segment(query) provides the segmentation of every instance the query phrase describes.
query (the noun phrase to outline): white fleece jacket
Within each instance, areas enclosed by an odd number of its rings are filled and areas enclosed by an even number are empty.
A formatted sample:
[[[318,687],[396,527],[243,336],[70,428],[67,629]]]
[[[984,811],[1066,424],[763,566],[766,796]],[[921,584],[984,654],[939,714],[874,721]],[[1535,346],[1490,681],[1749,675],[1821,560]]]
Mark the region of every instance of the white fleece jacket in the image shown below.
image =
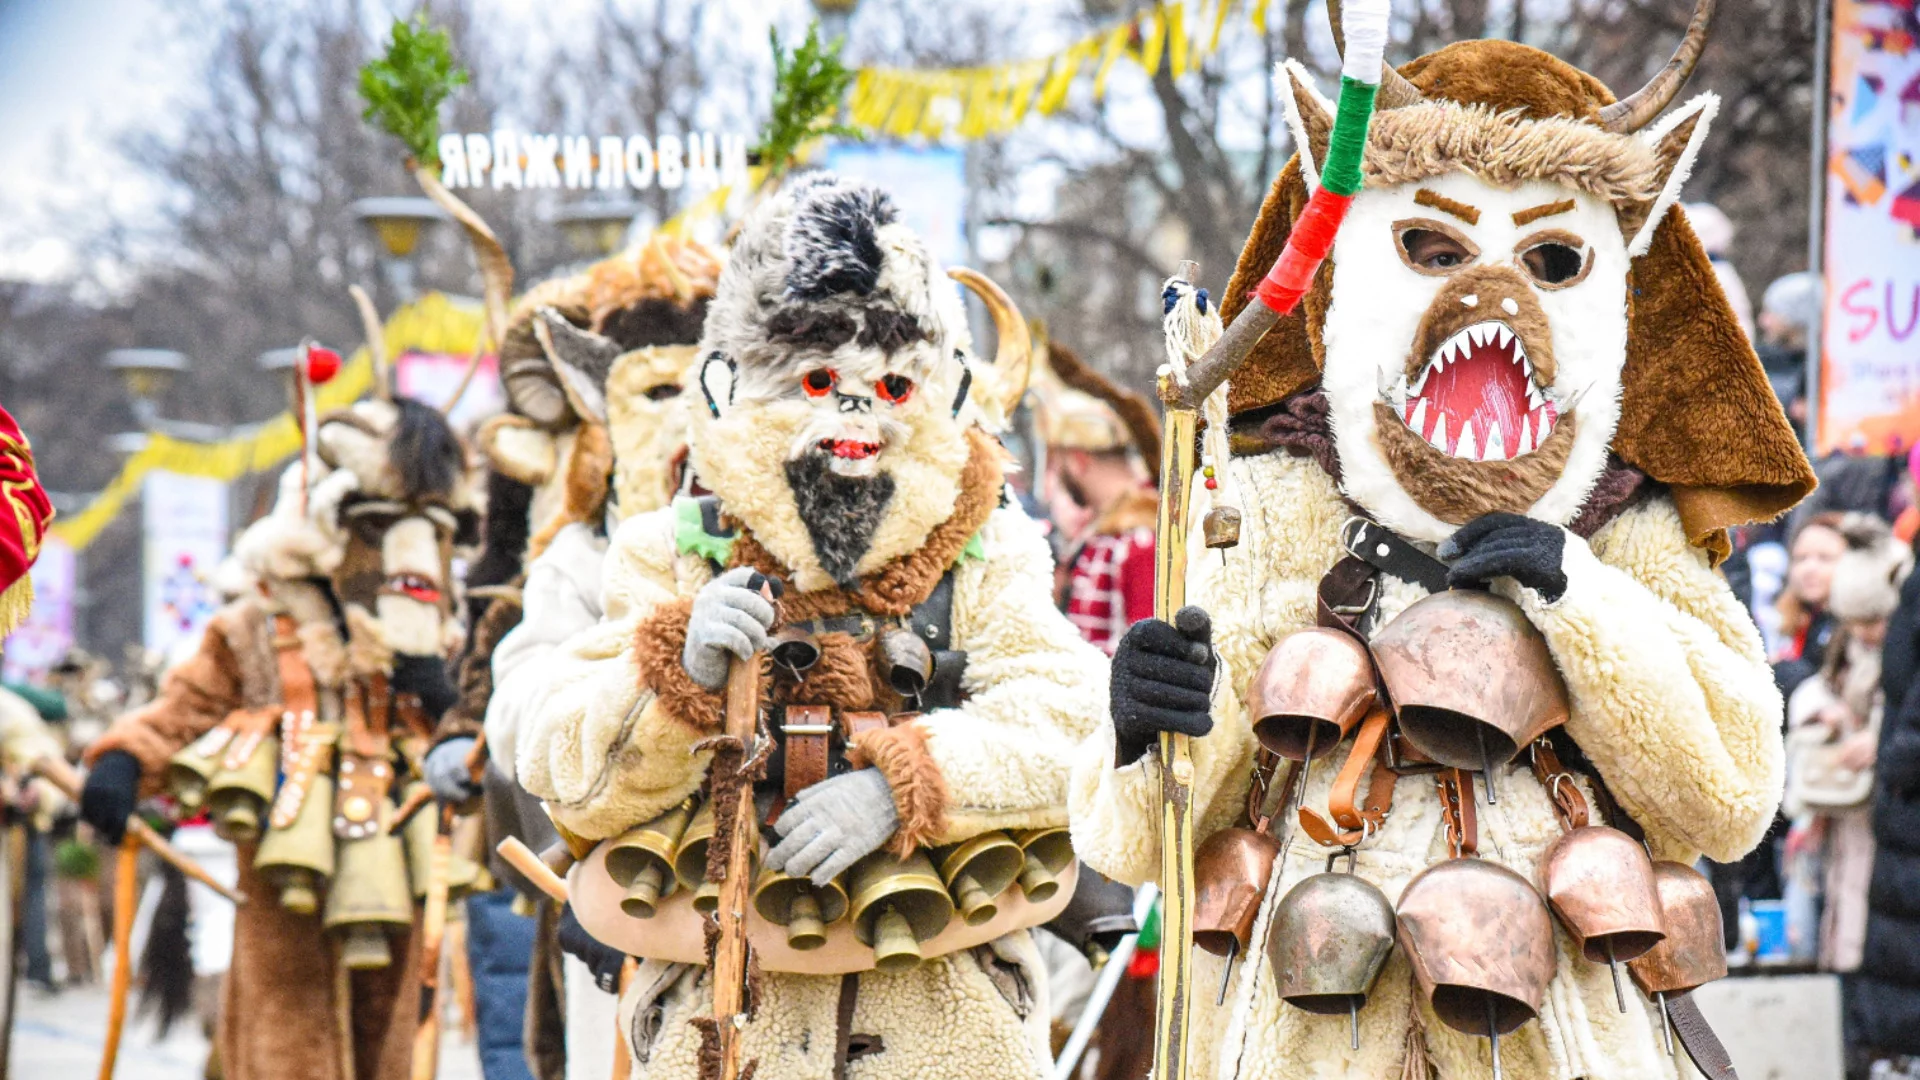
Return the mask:
[[[1702,853],[1728,860],[1752,848],[1771,821],[1782,787],[1781,704],[1754,625],[1702,552],[1688,545],[1671,501],[1657,495],[1624,512],[1589,541],[1567,535],[1564,562],[1569,588],[1554,604],[1508,581],[1497,584],[1541,630],[1567,683],[1572,708],[1568,728],[1626,809],[1644,826],[1656,857],[1689,862]],[[1224,672],[1216,685],[1213,732],[1195,741],[1197,840],[1234,823],[1246,799],[1255,745],[1245,712],[1244,690],[1264,655],[1281,636],[1314,623],[1313,593],[1320,577],[1341,555],[1337,530],[1350,513],[1329,477],[1309,460],[1272,453],[1233,461],[1229,470],[1244,519],[1240,547],[1191,560],[1188,598],[1211,611]],[[1232,1080],[1285,1076],[1396,1080],[1402,1075],[1410,1020],[1411,972],[1397,949],[1361,1014],[1361,1051],[1350,1050],[1347,1020],[1304,1014],[1277,999],[1262,939],[1235,971],[1223,1008],[1209,992],[1195,997],[1194,1075]],[[1630,987],[1628,1013],[1617,1010],[1607,969],[1581,960],[1558,930],[1557,970],[1539,1020],[1501,1042],[1506,1075],[1555,1080],[1651,1080],[1675,1076],[1678,1065],[1662,1051],[1657,1011]],[[1070,797],[1076,850],[1095,869],[1132,884],[1158,875],[1158,754],[1116,770],[1110,728],[1102,728],[1080,751]],[[1412,876],[1447,854],[1434,783],[1415,775],[1400,782],[1387,826],[1358,851],[1357,870],[1395,900]],[[1522,765],[1505,769],[1496,806],[1478,789],[1481,854],[1532,879],[1538,858],[1560,832],[1550,802]],[[1438,1075],[1448,1080],[1491,1075],[1487,1042],[1449,1029],[1421,1007],[1426,1043]],[[1275,900],[1301,878],[1323,870],[1326,852],[1300,833],[1277,867],[1257,935],[1264,936]],[[1377,625],[1383,626],[1426,590],[1394,580],[1384,584]],[[1310,775],[1306,803],[1322,808],[1337,767],[1320,765]],[[1196,953],[1196,986],[1219,986],[1221,960]],[[1193,509],[1195,527],[1208,508],[1202,490]]]
[[[541,662],[565,640],[597,623],[601,616],[600,591],[606,542],[583,524],[574,523],[561,529],[538,559],[529,567],[522,591],[522,621],[497,644],[492,659],[494,690],[488,704],[484,725],[494,764],[517,783],[516,758],[524,722],[541,700],[548,682]]]

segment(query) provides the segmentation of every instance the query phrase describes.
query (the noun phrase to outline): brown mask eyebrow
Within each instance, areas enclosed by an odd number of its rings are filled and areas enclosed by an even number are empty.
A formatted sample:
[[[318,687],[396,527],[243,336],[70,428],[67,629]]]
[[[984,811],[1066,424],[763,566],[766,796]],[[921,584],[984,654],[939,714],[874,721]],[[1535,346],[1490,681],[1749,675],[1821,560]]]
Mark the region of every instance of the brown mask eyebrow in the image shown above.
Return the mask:
[[[1576,208],[1576,202],[1571,198],[1525,209],[1511,214],[1513,223],[1518,227],[1523,227],[1542,218],[1571,211]]]
[[[1476,225],[1480,215],[1479,209],[1428,189],[1422,188],[1415,191],[1415,204],[1444,212],[1462,220],[1470,225]]]

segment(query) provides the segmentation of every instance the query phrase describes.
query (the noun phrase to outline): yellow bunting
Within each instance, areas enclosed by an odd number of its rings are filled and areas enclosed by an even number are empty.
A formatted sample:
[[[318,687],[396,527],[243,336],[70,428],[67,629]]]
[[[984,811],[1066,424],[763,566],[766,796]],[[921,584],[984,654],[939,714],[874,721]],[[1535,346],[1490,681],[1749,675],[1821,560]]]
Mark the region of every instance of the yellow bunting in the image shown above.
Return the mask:
[[[1167,32],[1166,17],[1166,9],[1156,8],[1147,14],[1144,20],[1148,25],[1143,32],[1144,39],[1140,55],[1141,66],[1150,77],[1158,73],[1166,41]]]
[[[1254,0],[1250,21],[1252,26],[1257,33],[1263,36],[1267,33],[1267,13],[1270,0]]]
[[[1100,65],[1096,71],[1093,94],[1096,101],[1104,98],[1106,84],[1108,76],[1115,63],[1124,52],[1131,36],[1135,32],[1137,24],[1129,23],[1115,28],[1107,34],[1103,44]]]
[[[1209,39],[1202,55],[1207,55],[1217,50],[1224,25],[1228,15],[1233,5],[1233,0],[1217,0],[1217,7]]]
[[[1170,73],[1172,77],[1178,78],[1184,75],[1192,58],[1189,54],[1187,36],[1185,31],[1184,6],[1175,6],[1168,9],[1166,18]]]

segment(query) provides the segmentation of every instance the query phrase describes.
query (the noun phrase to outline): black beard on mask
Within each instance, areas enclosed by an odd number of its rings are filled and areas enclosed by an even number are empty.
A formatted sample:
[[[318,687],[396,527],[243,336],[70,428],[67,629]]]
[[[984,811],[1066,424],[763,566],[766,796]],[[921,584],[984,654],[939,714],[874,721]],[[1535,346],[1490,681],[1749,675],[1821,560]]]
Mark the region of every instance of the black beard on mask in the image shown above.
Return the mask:
[[[858,580],[854,569],[867,551],[895,492],[895,481],[889,473],[869,478],[849,478],[831,471],[828,455],[811,451],[785,464],[786,477],[822,568],[839,584],[850,587]]]

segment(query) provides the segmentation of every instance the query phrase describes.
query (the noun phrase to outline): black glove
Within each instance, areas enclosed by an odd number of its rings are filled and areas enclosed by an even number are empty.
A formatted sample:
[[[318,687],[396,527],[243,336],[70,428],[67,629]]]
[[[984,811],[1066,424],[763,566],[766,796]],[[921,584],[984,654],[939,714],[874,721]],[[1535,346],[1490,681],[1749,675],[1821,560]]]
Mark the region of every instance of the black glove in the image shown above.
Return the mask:
[[[80,796],[80,815],[108,844],[117,845],[124,835],[127,819],[136,809],[141,768],[138,759],[126,751],[112,750],[99,755],[88,772]]]
[[[420,700],[423,710],[429,719],[436,720],[457,701],[458,694],[450,679],[447,662],[443,656],[431,655],[396,654],[391,679],[392,690],[397,694],[412,694]]]
[[[1464,525],[1438,547],[1438,556],[1449,563],[1448,583],[1455,587],[1482,587],[1494,577],[1510,577],[1523,587],[1535,589],[1548,604],[1560,599],[1569,582],[1562,568],[1566,533],[1558,526],[1511,513],[1489,513]]]
[[[1113,657],[1110,699],[1116,746],[1116,766],[1124,767],[1138,760],[1164,731],[1200,737],[1211,731],[1210,694],[1217,662],[1210,647],[1211,621],[1202,609],[1191,605],[1177,613],[1175,625],[1155,618],[1136,623],[1124,636]]]
[[[562,909],[556,928],[557,941],[563,952],[580,960],[589,967],[600,990],[612,994],[618,993],[619,974],[626,958],[625,954],[601,942],[589,934],[579,922],[570,906]]]

